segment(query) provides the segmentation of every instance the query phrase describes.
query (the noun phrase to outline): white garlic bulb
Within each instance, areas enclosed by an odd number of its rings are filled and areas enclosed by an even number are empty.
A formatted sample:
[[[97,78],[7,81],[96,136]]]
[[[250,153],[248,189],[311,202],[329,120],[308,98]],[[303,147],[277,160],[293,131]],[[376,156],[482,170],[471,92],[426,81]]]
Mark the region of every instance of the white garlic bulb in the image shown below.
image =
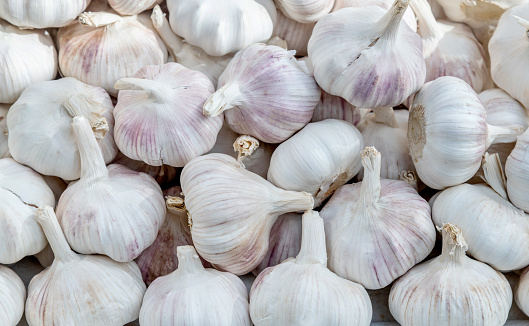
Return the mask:
[[[341,97],[332,95],[322,90],[321,91],[321,95],[320,102],[317,104],[312,117],[312,122],[316,122],[328,119],[335,119],[347,121],[355,125],[361,120],[364,114],[364,110],[353,106]]]
[[[473,28],[495,26],[502,15],[506,10],[512,7],[527,2],[524,0],[482,0],[478,1],[456,0],[436,0],[442,7],[446,15],[451,21],[464,23]]]
[[[518,139],[514,148],[508,157],[505,166],[505,172],[507,179],[507,189],[509,198],[512,203],[519,208],[529,213],[529,200],[528,196],[529,186],[529,131],[525,131]]]
[[[23,282],[17,274],[7,267],[1,266],[0,264],[0,311],[2,312],[0,315],[0,324],[8,326],[14,326],[18,324],[23,315],[26,296],[26,289]]]
[[[303,0],[275,0],[277,7],[288,17],[302,23],[309,23],[316,22],[319,20],[331,11],[334,5],[335,0],[309,0],[311,1]]]
[[[43,30],[38,30],[32,31],[20,29],[5,22],[0,19],[0,70],[3,72],[0,75],[0,84],[2,84],[2,88],[0,88],[0,103],[14,103],[26,87],[34,83],[54,79],[57,73],[57,53],[52,39],[49,33]],[[0,3],[0,13],[2,12],[1,7],[4,4]]]
[[[520,275],[520,279],[518,284],[515,290],[515,301],[518,307],[527,315],[529,315],[529,284],[528,280],[529,280],[528,274],[529,272],[529,268],[525,268]]]
[[[0,104],[0,159],[5,158],[11,157],[8,146],[8,138],[7,119],[6,119],[8,112],[9,106],[10,105]]]
[[[76,145],[71,127],[72,118],[76,116],[83,116],[89,120],[103,155],[104,161],[108,163],[115,157],[117,150],[113,137],[113,131],[114,119],[112,114],[113,108],[112,102],[108,94],[101,88],[85,84],[73,78],[63,78],[58,80],[36,83],[26,88],[16,103],[12,105],[7,116],[7,124],[9,131],[8,141],[10,153],[18,162],[29,166],[41,174],[60,177],[65,180],[74,180],[80,178],[81,168],[78,149]]]
[[[301,23],[286,16],[279,10],[277,10],[277,20],[274,25],[274,30],[272,35],[277,36],[286,41],[288,50],[295,50],[297,56],[307,56],[307,46],[315,24],[314,22],[310,23]]]
[[[430,215],[430,206],[407,181],[380,179],[381,155],[374,147],[367,147],[361,152],[364,171],[364,178],[362,182],[343,186],[336,191],[320,213],[325,223],[329,269],[340,276],[361,284],[368,289],[379,289],[388,285],[426,257],[434,247],[436,234]]]
[[[147,174],[154,178],[158,183],[162,189],[167,188],[167,186],[173,185],[179,174],[178,168],[166,165],[156,166],[152,166],[140,161],[133,160],[124,155],[119,151],[115,158],[112,162],[112,164],[117,164],[122,165],[128,168],[137,172],[142,172]]]
[[[314,109],[320,98],[320,90],[313,77],[306,72],[306,64],[295,59],[293,51],[288,51],[277,46],[261,44],[253,44],[236,54],[220,77],[218,89],[208,100],[204,106],[204,114],[214,116],[225,113],[225,120],[231,129],[240,134],[248,134],[268,143],[281,143],[306,125],[311,119]]]
[[[88,84],[104,88],[111,96],[116,96],[118,92],[114,89],[114,85],[119,79],[132,76],[140,69],[147,65],[163,65],[167,60],[167,50],[163,42],[154,30],[148,13],[123,17],[111,12],[87,12],[79,15],[79,22],[59,29],[57,40],[59,51],[59,64],[61,72],[64,76],[74,77]]]
[[[156,5],[161,3],[164,0],[108,0],[109,5],[117,12],[122,15],[133,15],[138,14],[144,11],[152,8]]]
[[[248,308],[248,293],[245,285],[239,278],[229,273],[203,267],[198,255],[192,246],[178,246],[177,251],[179,263],[178,269],[170,274],[156,279],[149,287],[144,298],[140,313],[140,324],[146,326],[178,325],[201,326],[251,326]]]
[[[202,73],[188,69],[178,63],[168,63],[161,66],[147,66],[141,69],[131,78],[119,79],[114,87],[119,91],[117,104],[114,110],[115,124],[114,135],[116,143],[120,151],[131,159],[143,161],[150,165],[159,166],[164,164],[176,167],[182,167],[192,159],[209,151],[215,143],[217,135],[223,123],[223,115],[215,117],[207,117],[202,114],[202,108],[207,99],[214,91],[214,87],[208,78]]]
[[[317,208],[324,200],[333,194],[335,190],[347,182],[359,172],[361,168],[360,152],[364,147],[364,142],[361,133],[351,124],[341,120],[330,119],[322,121],[310,123],[292,137],[281,144],[273,153],[268,172],[267,180],[278,187],[286,190],[299,191],[306,191],[314,196],[314,204]]]
[[[346,325],[355,326],[370,325],[372,314],[371,302],[366,291],[361,285],[341,278],[327,269],[327,257],[325,243],[324,223],[316,211],[306,211],[302,218],[302,238],[301,249],[296,258],[290,258],[278,265],[264,270],[256,279],[252,287],[250,297],[250,313],[253,323],[257,326],[263,326],[288,325],[292,326],[311,325]]]
[[[343,97],[354,106],[367,108],[380,107],[392,107],[400,104],[423,85],[427,73],[422,53],[422,42],[420,36],[401,20],[408,6],[409,0],[396,0],[388,12],[380,7],[344,8],[324,17],[316,25],[308,45],[308,53],[314,68],[314,76],[320,87],[330,94]]]
[[[17,163],[16,161],[10,158],[0,159],[0,264],[11,264],[17,262],[26,256],[36,254],[42,250],[47,244],[44,234],[38,224],[34,219],[34,215],[37,207],[41,205],[55,205],[55,199],[53,193],[44,180],[40,175],[29,168]]]
[[[55,1],[45,0],[5,0],[0,3],[0,18],[4,19],[12,24],[22,28],[29,29],[35,28],[42,29],[52,27],[61,27],[69,24],[90,4],[90,0],[59,0]]]
[[[46,205],[37,209],[37,220],[43,229],[55,255],[55,259],[50,267],[33,277],[28,288],[28,297],[26,303],[26,318],[29,326],[52,325],[74,325],[79,326],[110,325],[123,325],[134,320],[138,317],[143,297],[146,287],[141,278],[141,274],[135,262],[123,263],[118,263],[105,256],[95,255],[80,255],[75,253],[70,249],[58,223],[52,208]]]
[[[74,117],[72,124],[73,134],[79,148],[82,166],[81,177],[78,181],[70,183],[68,187],[62,195],[57,206],[57,216],[68,242],[75,251],[85,254],[104,254],[119,262],[125,262],[133,260],[145,249],[153,243],[165,217],[165,205],[160,187],[153,178],[148,175],[133,171],[123,166],[114,164],[106,167],[88,122],[84,117]]]
[[[417,265],[396,281],[392,287],[389,297],[389,307],[392,315],[402,326],[423,325],[504,325],[507,319],[513,298],[511,287],[504,275],[496,271],[489,266],[466,256],[467,245],[463,236],[462,230],[455,225],[447,223],[442,226],[442,251],[441,255],[424,263]]]

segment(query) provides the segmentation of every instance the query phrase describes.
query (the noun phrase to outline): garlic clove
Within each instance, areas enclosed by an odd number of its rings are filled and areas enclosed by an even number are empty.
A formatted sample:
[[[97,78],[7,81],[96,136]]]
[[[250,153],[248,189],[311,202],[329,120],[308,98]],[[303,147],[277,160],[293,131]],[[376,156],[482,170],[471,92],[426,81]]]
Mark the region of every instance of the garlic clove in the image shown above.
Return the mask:
[[[529,213],[529,201],[528,197],[529,185],[529,131],[526,130],[518,139],[514,148],[508,157],[505,166],[505,172],[507,179],[507,189],[510,201],[517,207]]]
[[[309,23],[316,22],[330,12],[334,5],[335,0],[313,0],[309,1],[299,0],[276,0],[275,2],[284,15],[302,23]]]
[[[167,188],[167,186],[170,186],[175,183],[179,175],[179,169],[171,166],[166,165],[156,166],[152,166],[140,161],[133,160],[124,155],[119,151],[115,158],[112,162],[112,164],[117,164],[122,165],[132,170],[137,172],[141,172],[149,175],[154,178],[161,187],[162,188]]]
[[[0,104],[0,159],[5,158],[11,157],[8,146],[8,138],[7,119],[6,119],[8,112],[9,106],[10,105]]]
[[[160,4],[164,0],[109,0],[108,2],[111,7],[117,12],[122,15],[133,15],[138,14],[146,10],[151,9],[156,5]]]
[[[0,264],[0,310],[3,314],[0,314],[0,324],[8,326],[13,326],[18,324],[22,317],[24,312],[24,307],[26,296],[26,289],[23,282],[17,274],[7,267],[1,266]]]

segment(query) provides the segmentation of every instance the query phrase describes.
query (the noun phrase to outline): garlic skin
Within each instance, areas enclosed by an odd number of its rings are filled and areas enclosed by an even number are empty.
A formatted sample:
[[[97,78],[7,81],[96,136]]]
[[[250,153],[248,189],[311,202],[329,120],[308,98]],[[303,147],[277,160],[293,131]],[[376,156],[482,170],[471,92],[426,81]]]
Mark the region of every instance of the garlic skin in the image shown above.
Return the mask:
[[[524,3],[524,0],[494,0],[474,1],[456,0],[458,1],[448,0],[436,0],[442,7],[446,15],[451,21],[464,23],[474,29],[477,28],[491,26],[495,26],[502,15],[507,9]]]
[[[356,107],[370,108],[379,107],[392,107],[400,104],[423,85],[427,73],[422,54],[422,42],[420,36],[408,27],[401,19],[410,0],[396,0],[389,12],[379,7],[345,8],[327,15],[318,22],[314,29],[308,45],[308,53],[314,68],[314,77],[322,89],[333,95],[340,96]]]
[[[137,266],[134,262],[124,263],[118,263],[105,256],[95,255],[87,256],[74,253],[69,247],[58,223],[52,208],[44,205],[37,210],[37,220],[44,230],[56,257],[51,266],[32,278],[28,288],[28,297],[26,303],[26,318],[29,326],[50,325],[77,325],[81,326],[110,325],[123,325],[134,320],[138,317],[142,299],[146,289]]]
[[[3,86],[0,90],[0,103],[14,103],[26,87],[34,83],[54,79],[57,74],[57,53],[52,38],[48,32],[41,30],[30,31],[28,30],[22,30],[0,19],[0,58],[2,74],[0,74],[0,82]],[[1,7],[6,4],[5,0],[0,6],[0,13],[2,12]]]
[[[307,56],[307,46],[315,24],[315,22],[309,23],[301,23],[286,16],[279,10],[277,10],[277,20],[274,25],[274,29],[272,35],[277,36],[286,41],[288,50],[295,50],[297,56]]]
[[[71,247],[77,252],[84,254],[103,254],[119,262],[127,262],[137,258],[140,253],[153,243],[165,218],[165,204],[160,187],[153,178],[145,174],[133,171],[123,166],[114,164],[106,167],[88,122],[84,117],[74,117],[72,124],[73,133],[79,147],[82,165],[81,177],[78,181],[70,183],[58,202],[57,209],[57,218]]]
[[[423,325],[504,325],[507,320],[513,297],[510,285],[504,275],[496,271],[489,266],[466,256],[467,245],[461,230],[455,225],[446,222],[442,229],[443,246],[441,255],[413,268],[395,282],[391,289],[389,299],[389,307],[392,315],[402,326]]]
[[[18,275],[9,268],[0,265],[0,324],[8,326],[14,326],[18,324],[22,317],[24,312],[24,307],[26,296],[26,289],[24,284]]]
[[[176,325],[203,326],[251,326],[248,310],[248,295],[246,287],[239,278],[229,273],[203,267],[195,250],[191,245],[177,247],[177,253],[180,263],[178,269],[170,274],[156,279],[149,287],[144,298],[140,313],[140,324],[147,326]]]
[[[132,76],[139,70],[148,65],[163,65],[167,60],[167,50],[164,44],[155,31],[148,14],[142,14],[123,17],[110,12],[85,12],[79,16],[79,22],[59,29],[57,40],[59,51],[59,64],[62,75],[74,77],[88,84],[104,88],[111,96],[117,96],[118,91],[113,87],[119,79]]]
[[[372,306],[367,292],[361,285],[341,278],[327,269],[327,256],[325,246],[325,236],[323,219],[314,211],[307,211],[303,214],[302,227],[302,240],[301,249],[296,258],[290,258],[278,265],[266,269],[257,277],[252,286],[250,296],[250,314],[253,322],[256,326],[291,325],[345,325],[355,326],[370,325],[372,314]]]
[[[313,77],[307,73],[306,64],[295,59],[293,51],[288,51],[277,46],[261,44],[253,44],[236,54],[220,77],[217,91],[206,101],[203,109],[205,115],[216,116],[224,112],[226,122],[232,130],[240,134],[251,135],[264,142],[273,144],[282,142],[306,125],[311,119],[314,109],[320,98],[320,90]]]
[[[37,207],[41,205],[55,205],[55,199],[53,193],[44,180],[40,175],[29,168],[18,163],[14,160],[10,158],[0,159],[0,264],[11,264],[17,262],[26,256],[35,254],[41,251],[48,244],[42,230],[34,219],[34,215]]]
[[[208,54],[214,56],[221,56],[239,51],[254,43],[266,41],[272,36],[273,22],[267,9],[255,0],[227,0],[223,1],[211,0],[198,0],[194,1],[180,0],[168,0],[167,4],[170,16],[169,21],[174,32],[182,37],[191,44],[200,47]]]
[[[320,102],[316,106],[311,121],[316,122],[328,119],[337,119],[346,121],[356,126],[363,116],[365,114],[363,109],[354,107],[344,99],[338,96],[332,95],[322,90],[321,93]]]
[[[325,222],[325,228],[329,269],[339,276],[361,284],[367,289],[379,289],[388,285],[426,257],[434,247],[436,234],[430,215],[430,205],[406,182],[398,180],[380,179],[381,155],[374,147],[367,147],[361,152],[364,171],[364,178],[362,182],[343,186],[336,191],[320,213]]]
[[[525,268],[521,273],[519,282],[515,290],[515,301],[518,307],[527,315],[529,315],[529,300],[528,296],[529,292],[529,287],[528,276],[529,268]]]
[[[328,119],[323,121],[310,123],[293,136],[278,146],[272,155],[267,180],[276,186],[286,190],[297,191],[306,191],[314,197],[314,206],[318,207],[327,198],[333,194],[335,190],[344,184],[359,172],[361,168],[360,152],[364,147],[364,142],[361,133],[351,124],[341,120]]]
[[[309,0],[311,1],[303,0],[275,0],[277,7],[281,10],[283,14],[290,18],[302,23],[309,23],[316,22],[329,13],[332,9],[334,5],[335,0]]]
[[[529,181],[529,131],[526,131],[519,137],[513,150],[508,157],[505,166],[505,172],[507,179],[507,189],[510,201],[519,208],[529,213],[529,201],[528,197]]]
[[[179,175],[179,171],[178,168],[166,165],[156,166],[152,166],[140,161],[133,160],[129,158],[120,152],[119,151],[115,158],[112,162],[112,164],[117,164],[122,165],[132,170],[137,172],[141,172],[149,175],[155,179],[162,189],[166,188],[171,185],[175,183]]]
[[[164,164],[176,167],[182,167],[192,159],[209,151],[215,143],[217,135],[223,123],[223,114],[216,117],[207,117],[202,114],[202,107],[208,98],[214,91],[213,85],[205,75],[176,63],[168,63],[161,66],[147,66],[141,69],[131,78],[120,79],[114,87],[119,90],[118,102],[114,110],[115,124],[114,137],[119,150],[131,159],[140,160],[150,165],[159,166]]]
[[[146,10],[151,9],[156,5],[160,4],[164,0],[108,0],[109,5],[118,13],[125,16],[138,14]]]
[[[6,118],[10,105],[0,104],[0,159],[5,158],[11,157],[8,146],[8,137],[7,120]]]
[[[185,166],[180,177],[186,205],[191,221],[191,232],[194,245],[200,255],[215,267],[239,275],[246,274],[258,266],[268,251],[269,233],[278,216],[290,212],[302,211],[313,208],[314,201],[310,193],[286,191],[276,187],[261,177],[244,169],[243,165],[231,157],[223,154],[208,154],[194,159]]]

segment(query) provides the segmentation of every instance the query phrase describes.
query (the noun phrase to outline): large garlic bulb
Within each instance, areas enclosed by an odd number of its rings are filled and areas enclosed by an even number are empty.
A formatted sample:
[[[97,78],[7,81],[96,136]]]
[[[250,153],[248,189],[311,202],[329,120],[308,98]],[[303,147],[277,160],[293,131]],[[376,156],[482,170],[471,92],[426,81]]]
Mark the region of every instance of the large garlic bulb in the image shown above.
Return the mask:
[[[108,0],[109,5],[117,12],[122,15],[133,15],[138,14],[144,11],[152,8],[156,5],[161,3],[164,0]]]
[[[112,162],[112,164],[117,164],[122,165],[128,168],[137,172],[142,172],[147,174],[154,178],[163,190],[169,186],[176,184],[179,173],[179,169],[171,166],[166,165],[156,166],[152,166],[140,161],[133,160],[124,155],[119,151],[115,158]]]
[[[340,276],[361,284],[368,289],[379,289],[388,285],[426,257],[434,247],[436,234],[430,215],[430,207],[414,188],[404,181],[384,179],[380,179],[381,155],[374,147],[367,147],[362,153],[362,162],[364,169],[364,178],[362,182],[343,186],[338,189],[321,211],[321,215],[325,223],[329,269]]]
[[[310,123],[289,139],[281,144],[273,153],[268,172],[267,180],[278,187],[286,190],[299,191],[306,191],[314,196],[314,204],[316,208],[337,189],[348,181],[360,171],[361,167],[360,153],[364,146],[364,142],[360,133],[352,124],[341,120],[330,119],[322,121]]]
[[[252,287],[250,297],[250,313],[253,323],[257,326],[263,326],[288,325],[292,326],[319,325],[345,325],[355,326],[370,325],[372,314],[371,302],[366,291],[361,285],[344,279],[331,272],[327,267],[327,257],[325,243],[324,223],[316,211],[308,211],[303,214],[301,250],[295,258],[290,258],[279,265],[265,269],[256,279]]]
[[[505,172],[507,179],[507,189],[509,198],[512,203],[519,208],[529,213],[529,131],[525,131],[518,139],[513,150],[508,157],[505,166]]]
[[[64,76],[74,77],[88,84],[104,88],[109,94],[116,96],[118,92],[114,89],[114,85],[119,79],[132,76],[140,69],[147,65],[163,65],[167,60],[167,49],[153,28],[151,21],[147,13],[123,17],[111,12],[87,12],[80,15],[79,22],[59,29],[57,40],[59,51],[59,64],[61,72]]]
[[[218,89],[208,100],[204,106],[204,114],[215,116],[225,112],[225,119],[230,128],[240,134],[248,134],[268,143],[281,143],[306,125],[311,119],[314,109],[320,98],[320,89],[312,76],[307,73],[306,64],[295,59],[293,52],[276,46],[261,44],[254,44],[236,54],[220,77]]]
[[[286,16],[295,20],[302,23],[309,23],[316,22],[319,20],[331,11],[334,5],[335,0],[275,0],[275,2],[278,7]]]
[[[426,75],[426,70],[422,53],[422,42],[420,36],[401,20],[410,0],[396,0],[389,12],[379,7],[343,8],[324,17],[316,25],[308,45],[308,53],[314,68],[314,76],[320,87],[330,94],[343,97],[355,106],[368,108],[397,106],[422,86]]]
[[[527,315],[529,315],[529,275],[528,277],[529,272],[529,268],[525,268],[521,273],[519,282],[515,290],[515,301],[518,307]]]
[[[478,1],[456,0],[436,0],[442,7],[446,15],[451,21],[464,23],[475,29],[476,28],[494,26],[498,23],[498,20],[506,10],[512,7],[527,2],[524,0],[482,0]]]
[[[0,159],[10,157],[8,145],[8,137],[7,120],[6,118],[8,113],[9,105],[1,104],[0,105]]]
[[[165,205],[160,187],[153,178],[148,175],[133,171],[123,166],[115,164],[106,167],[88,122],[84,117],[75,117],[72,124],[73,134],[78,145],[81,158],[82,170],[80,180],[71,183],[62,195],[57,206],[57,216],[68,242],[75,251],[85,254],[104,254],[119,262],[125,262],[133,260],[145,249],[153,243],[165,218]]]
[[[201,256],[216,267],[229,272],[240,275],[248,273],[258,266],[268,251],[269,233],[278,216],[285,213],[312,209],[314,201],[310,193],[287,191],[277,188],[261,177],[244,169],[243,165],[231,157],[223,154],[208,154],[194,159],[185,166],[181,175],[181,183],[185,198],[185,204],[190,216],[192,237],[195,247]]]
[[[1,266],[0,264],[0,324],[7,326],[14,326],[18,324],[23,315],[26,296],[26,289],[23,282],[17,274],[7,267]]]
[[[26,303],[26,318],[29,326],[54,325],[74,325],[78,326],[113,325],[123,325],[138,318],[143,296],[146,288],[141,278],[141,274],[135,262],[118,263],[107,257],[98,255],[80,255],[75,253],[70,249],[58,223],[52,208],[46,205],[37,209],[37,220],[43,229],[55,255],[55,259],[50,267],[33,277],[28,288],[28,297]]]
[[[295,50],[297,56],[307,56],[307,46],[314,27],[316,23],[301,23],[286,16],[279,10],[277,10],[277,20],[274,26],[274,30],[272,35],[277,36],[286,41],[288,50]]]
[[[467,245],[463,236],[462,230],[455,225],[447,223],[442,226],[442,251],[441,255],[424,263],[417,265],[396,281],[392,287],[389,297],[389,307],[392,315],[402,326],[425,325],[435,326],[454,325],[504,325],[507,319],[512,302],[512,290],[505,276],[487,265],[466,256]]]
[[[355,126],[360,121],[364,113],[362,109],[354,107],[344,99],[338,96],[332,95],[322,90],[321,95],[320,102],[317,104],[312,117],[312,122],[316,122],[328,119],[337,119],[346,121],[351,123]]]

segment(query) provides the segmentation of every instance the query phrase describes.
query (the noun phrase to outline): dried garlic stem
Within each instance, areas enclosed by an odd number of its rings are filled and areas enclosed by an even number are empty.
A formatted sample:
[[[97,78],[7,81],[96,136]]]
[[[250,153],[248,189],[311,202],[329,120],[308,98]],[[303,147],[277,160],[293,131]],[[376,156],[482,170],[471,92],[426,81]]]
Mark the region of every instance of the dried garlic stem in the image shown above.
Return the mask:
[[[122,17],[118,15],[106,12],[85,12],[80,14],[78,19],[79,23],[85,26],[96,27],[100,27],[112,24],[122,19]]]
[[[450,223],[444,223],[442,228],[437,229],[442,232],[442,249],[441,258],[450,262],[459,263],[464,256],[466,256],[465,252],[468,250],[468,247],[461,230],[458,226]]]
[[[416,190],[418,191],[417,177],[413,171],[401,171],[400,176],[399,174],[399,179],[406,182]]]
[[[100,179],[108,177],[108,171],[100,149],[98,144],[87,119],[81,116],[78,116],[73,118],[72,126],[75,139],[78,147],[81,160],[81,179],[86,180],[90,180],[94,182]]]
[[[173,196],[166,196],[166,204],[167,210],[172,212],[174,213],[178,213],[186,211],[186,209],[184,201],[182,198]]]
[[[137,78],[123,78],[118,80],[114,86],[115,89],[120,90],[141,90],[146,92],[149,98],[153,100],[156,103],[166,103],[170,93],[171,89],[167,86],[158,81],[154,80]]]
[[[155,29],[177,62],[180,60],[183,53],[183,39],[177,35],[173,32],[166,17],[166,13],[163,13],[159,5],[156,5],[153,10],[151,15],[151,19],[153,23]]]
[[[80,259],[79,256],[72,251],[62,231],[52,208],[46,205],[38,208],[36,212],[36,220],[41,226],[52,249],[56,260],[63,263],[68,263],[76,261]]]
[[[242,164],[243,159],[246,157],[251,155],[259,146],[259,141],[255,138],[248,135],[240,135],[235,141],[233,145],[234,149],[234,151],[238,152],[238,156],[237,161]]]
[[[71,96],[61,104],[71,117],[82,116],[89,120],[93,132],[97,139],[103,139],[109,129],[109,127],[106,118],[102,115],[106,112],[106,108],[99,103],[89,98],[83,94],[76,94]]]
[[[375,116],[375,121],[379,123],[382,123],[390,127],[396,128],[398,126],[396,120],[395,113],[392,107],[384,107],[380,108],[373,108],[372,111],[374,112]]]
[[[243,104],[242,99],[242,94],[239,88],[238,83],[234,82],[225,85],[212,94],[205,103],[203,109],[203,114],[215,117],[219,115],[224,111],[239,105]]]
[[[362,163],[364,170],[364,178],[361,185],[361,196],[365,205],[375,205],[378,201],[380,197],[381,186],[380,183],[381,154],[373,147],[366,147],[361,153]]]
[[[311,264],[318,263],[327,266],[327,257],[325,237],[324,226],[323,220],[316,211],[308,210],[302,215],[302,233],[301,248],[299,253],[296,258],[296,263],[301,264]]]
[[[193,246],[188,245],[182,246],[177,247],[178,266],[177,273],[194,273],[198,271],[202,271],[205,270],[203,266],[199,256]]]

